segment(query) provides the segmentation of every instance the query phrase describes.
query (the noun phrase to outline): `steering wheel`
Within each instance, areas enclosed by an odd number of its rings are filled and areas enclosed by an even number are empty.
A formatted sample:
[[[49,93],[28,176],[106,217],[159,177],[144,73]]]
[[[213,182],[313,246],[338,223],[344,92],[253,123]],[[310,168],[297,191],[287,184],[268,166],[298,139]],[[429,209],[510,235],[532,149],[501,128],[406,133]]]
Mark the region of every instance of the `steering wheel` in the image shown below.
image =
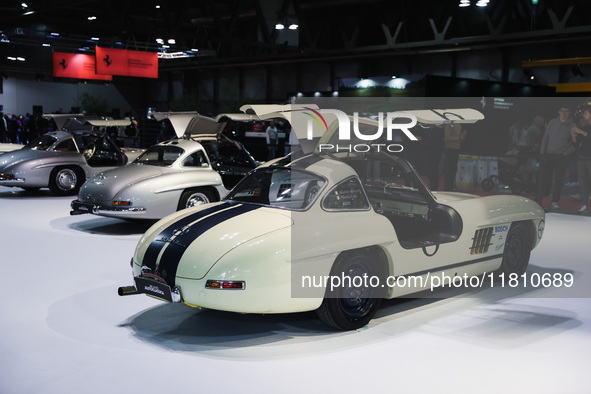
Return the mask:
[[[86,160],[88,160],[94,155],[96,148],[97,147],[93,144],[91,144],[87,146],[87,147],[83,152],[83,154]]]

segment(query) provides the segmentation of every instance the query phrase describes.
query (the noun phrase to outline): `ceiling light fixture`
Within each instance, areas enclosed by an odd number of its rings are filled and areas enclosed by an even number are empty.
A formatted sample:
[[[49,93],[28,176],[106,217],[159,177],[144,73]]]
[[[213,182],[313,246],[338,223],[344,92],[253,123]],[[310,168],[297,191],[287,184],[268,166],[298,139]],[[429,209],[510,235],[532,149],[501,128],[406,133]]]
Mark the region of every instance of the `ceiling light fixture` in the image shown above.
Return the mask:
[[[281,30],[285,29],[285,25],[281,23],[277,23],[275,26],[276,31],[277,30]]]
[[[289,25],[289,29],[292,30],[297,30],[299,26],[297,24],[293,23]]]

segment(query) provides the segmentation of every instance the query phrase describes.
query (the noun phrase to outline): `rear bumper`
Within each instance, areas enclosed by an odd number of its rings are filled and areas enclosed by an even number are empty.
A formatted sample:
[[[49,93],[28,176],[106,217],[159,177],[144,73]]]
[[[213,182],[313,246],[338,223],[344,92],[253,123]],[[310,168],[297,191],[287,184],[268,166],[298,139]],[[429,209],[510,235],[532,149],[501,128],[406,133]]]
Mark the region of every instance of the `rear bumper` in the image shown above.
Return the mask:
[[[0,174],[0,186],[8,186],[6,187],[20,186],[25,182],[25,178],[16,178],[7,176],[3,174]]]
[[[126,216],[141,216],[146,214],[146,209],[141,207],[109,207],[98,204],[82,202],[75,200],[71,204],[71,209],[70,214],[73,215],[87,214],[87,213],[104,216],[115,216],[119,217]]]

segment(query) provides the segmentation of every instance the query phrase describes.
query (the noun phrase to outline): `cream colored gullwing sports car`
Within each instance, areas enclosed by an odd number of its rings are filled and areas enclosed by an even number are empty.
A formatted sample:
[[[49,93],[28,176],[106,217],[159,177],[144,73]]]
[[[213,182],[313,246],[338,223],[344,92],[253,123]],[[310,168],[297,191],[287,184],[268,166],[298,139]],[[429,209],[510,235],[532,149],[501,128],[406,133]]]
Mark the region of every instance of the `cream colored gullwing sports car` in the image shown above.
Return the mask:
[[[87,181],[79,191],[77,200],[73,201],[71,205],[73,215],[88,213],[107,217],[124,218],[159,219],[178,210],[220,200],[241,179],[258,165],[243,145],[222,135],[225,123],[195,113],[177,113],[156,113],[156,118],[160,120],[170,119],[178,138],[160,143],[149,148],[133,162],[126,167],[104,172]]]
[[[348,330],[360,328],[372,319],[382,300],[427,291],[446,282],[441,278],[488,278],[487,274],[521,275],[526,270],[532,249],[538,244],[543,234],[545,213],[537,203],[521,196],[505,195],[484,197],[452,192],[431,193],[407,160],[383,152],[319,151],[320,144],[335,145],[336,127],[325,111],[323,121],[327,127],[313,153],[290,156],[262,165],[247,176],[222,201],[177,212],[157,222],[141,237],[131,261],[135,285],[118,288],[120,295],[143,293],[169,302],[183,302],[191,306],[241,313],[284,313],[316,311],[322,321],[337,329]],[[285,117],[297,131],[296,114],[322,112],[312,106],[244,106],[242,110],[264,119]],[[348,118],[367,134],[374,133],[379,124],[376,120]],[[297,134],[303,140],[314,134],[305,128]],[[419,123],[435,123],[418,112],[416,116]],[[454,121],[471,122],[468,115]]]

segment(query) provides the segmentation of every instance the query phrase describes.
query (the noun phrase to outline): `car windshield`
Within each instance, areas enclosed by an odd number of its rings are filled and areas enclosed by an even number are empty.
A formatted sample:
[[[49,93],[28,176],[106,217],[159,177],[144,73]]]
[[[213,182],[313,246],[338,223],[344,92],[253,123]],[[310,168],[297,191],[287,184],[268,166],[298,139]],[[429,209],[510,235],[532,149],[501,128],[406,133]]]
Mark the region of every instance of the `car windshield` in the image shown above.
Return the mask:
[[[26,144],[26,148],[29,148],[35,150],[41,150],[45,151],[46,150],[50,147],[58,140],[56,137],[49,135],[46,134],[39,137],[27,145]]]
[[[175,146],[162,146],[158,145],[152,147],[147,150],[136,159],[134,163],[146,164],[160,166],[169,166],[173,164],[184,152],[182,148]]]
[[[322,189],[326,184],[326,180],[317,175],[305,171],[295,170],[284,167],[276,167],[274,168],[262,168],[254,171],[244,178],[229,194],[226,199],[229,200],[263,205],[292,210],[304,210],[310,207],[318,197]]]

